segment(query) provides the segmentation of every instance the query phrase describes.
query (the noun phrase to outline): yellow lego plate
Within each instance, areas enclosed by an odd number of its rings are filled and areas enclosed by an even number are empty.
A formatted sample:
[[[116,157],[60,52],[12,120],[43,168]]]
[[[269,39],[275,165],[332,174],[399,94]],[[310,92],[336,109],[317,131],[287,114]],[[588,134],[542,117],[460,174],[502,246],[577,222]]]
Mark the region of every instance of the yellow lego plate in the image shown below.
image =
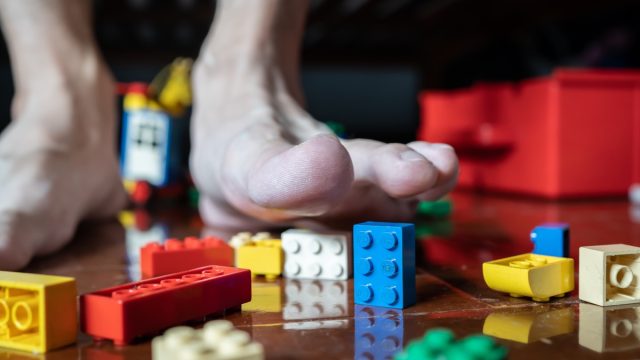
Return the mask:
[[[496,291],[507,293],[514,297],[530,297],[535,301],[548,301],[550,297],[560,297],[574,289],[574,259],[539,255],[529,253],[483,263],[483,276],[488,287]]]
[[[40,353],[70,344],[75,342],[77,334],[77,314],[76,299],[77,293],[75,279],[66,277],[0,271],[0,346],[18,350]]]

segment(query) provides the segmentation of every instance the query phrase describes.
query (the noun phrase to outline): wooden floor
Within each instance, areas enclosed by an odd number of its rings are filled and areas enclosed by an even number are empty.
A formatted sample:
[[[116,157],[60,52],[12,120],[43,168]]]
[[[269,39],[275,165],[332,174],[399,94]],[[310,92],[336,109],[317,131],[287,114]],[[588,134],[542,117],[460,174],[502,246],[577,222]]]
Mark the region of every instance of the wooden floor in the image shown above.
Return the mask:
[[[253,302],[244,305],[242,311],[225,316],[238,327],[251,333],[254,339],[262,343],[269,359],[329,358],[334,359],[378,359],[387,358],[427,330],[437,327],[451,328],[459,337],[487,331],[500,337],[498,341],[509,348],[509,359],[545,359],[637,358],[640,353],[640,306],[608,309],[581,303],[577,300],[577,290],[570,296],[543,304],[499,294],[488,289],[482,279],[481,266],[484,261],[529,252],[532,247],[528,235],[533,226],[546,221],[565,221],[571,224],[571,255],[577,260],[578,246],[614,243],[640,244],[640,209],[634,211],[626,201],[571,202],[559,204],[532,200],[462,194],[454,194],[454,213],[450,220],[418,220],[417,274],[418,304],[402,311],[352,305],[353,281],[312,281],[281,279],[271,282],[256,280],[253,287]],[[84,224],[72,244],[56,255],[35,261],[26,271],[72,276],[77,279],[80,293],[91,291],[126,282],[139,276],[137,266],[137,249],[143,242],[167,236],[199,235],[202,229],[196,215],[183,209],[170,208],[153,212],[154,223],[149,230],[124,229],[118,222]],[[41,356],[0,351],[0,359],[150,359],[149,338],[131,346],[119,348],[108,342],[95,343],[85,335],[81,335],[76,345]]]

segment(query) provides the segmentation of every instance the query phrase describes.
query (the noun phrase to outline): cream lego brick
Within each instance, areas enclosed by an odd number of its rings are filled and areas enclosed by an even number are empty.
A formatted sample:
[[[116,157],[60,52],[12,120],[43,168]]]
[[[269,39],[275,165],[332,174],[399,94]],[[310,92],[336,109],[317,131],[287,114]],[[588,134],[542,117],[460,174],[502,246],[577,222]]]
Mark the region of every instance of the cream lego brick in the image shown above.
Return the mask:
[[[579,298],[584,301],[603,306],[631,304],[640,302],[640,247],[621,244],[580,247],[579,254]]]
[[[339,317],[348,315],[348,294],[346,281],[309,280],[285,279],[285,288],[286,302],[283,311],[283,320],[290,320],[323,319],[329,318]]]
[[[282,245],[285,252],[285,269],[284,276],[290,278],[322,279],[333,280],[345,280],[349,278],[352,272],[352,245],[350,232],[316,232],[300,229],[291,229],[282,233]]]
[[[215,320],[205,324],[203,328],[198,330],[184,326],[175,327],[168,330],[161,336],[154,338],[152,342],[152,360],[261,360],[265,358],[262,345],[252,341],[246,332],[236,330],[230,322],[225,320]]]
[[[631,351],[629,350],[640,349],[640,308],[632,305],[609,307],[602,307],[586,303],[580,303],[579,310],[580,314],[579,329],[579,344],[584,347],[600,353],[613,351],[618,352]]]

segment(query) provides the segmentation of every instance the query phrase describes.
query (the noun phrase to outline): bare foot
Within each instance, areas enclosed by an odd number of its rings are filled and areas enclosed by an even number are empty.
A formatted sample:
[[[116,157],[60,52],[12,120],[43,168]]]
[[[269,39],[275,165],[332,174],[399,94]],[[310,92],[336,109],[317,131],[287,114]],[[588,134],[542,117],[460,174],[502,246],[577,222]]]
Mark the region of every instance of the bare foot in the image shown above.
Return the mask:
[[[413,218],[417,199],[435,200],[452,189],[456,183],[458,165],[454,150],[449,145],[418,142],[407,144],[389,144],[363,139],[340,141],[321,123],[312,118],[302,107],[296,81],[290,79],[277,63],[270,62],[270,52],[268,48],[265,53],[230,60],[225,56],[200,59],[194,71],[195,96],[192,123],[192,140],[191,169],[196,184],[201,192],[200,212],[209,226],[242,230],[312,222],[330,224],[368,219],[374,220],[405,221]]]
[[[121,185],[115,152],[115,105],[113,80],[103,64],[95,58],[77,59],[79,67],[73,69],[73,75],[64,71],[54,71],[38,81],[38,86],[25,86],[18,91],[13,106],[13,121],[0,138],[0,237],[0,269],[17,269],[26,265],[33,256],[51,253],[70,241],[78,224],[82,219],[112,216],[125,205],[126,197]]]

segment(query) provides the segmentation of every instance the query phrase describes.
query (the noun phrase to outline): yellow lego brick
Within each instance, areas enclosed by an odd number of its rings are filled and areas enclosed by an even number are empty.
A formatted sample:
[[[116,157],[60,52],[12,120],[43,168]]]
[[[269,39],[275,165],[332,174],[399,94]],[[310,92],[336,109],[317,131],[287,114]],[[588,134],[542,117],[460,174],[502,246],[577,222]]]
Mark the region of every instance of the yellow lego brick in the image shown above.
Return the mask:
[[[262,240],[255,240],[236,249],[236,266],[240,268],[250,269],[252,276],[259,275],[263,275],[268,279],[274,279],[282,274],[283,269],[284,257],[283,251],[281,245],[281,240],[277,239],[266,239]]]
[[[550,297],[560,297],[574,289],[574,259],[531,254],[520,255],[483,263],[483,276],[488,287],[496,291],[507,293],[514,297],[530,297],[535,301],[548,301]]]
[[[13,349],[38,353],[43,353],[53,349],[74,343],[77,335],[77,314],[76,299],[77,293],[75,279],[66,277],[0,271],[0,346]]]
[[[526,344],[535,342],[541,339],[574,332],[574,309],[570,308],[565,308],[553,310],[543,307],[514,313],[513,311],[492,313],[485,319],[483,327],[483,334],[491,336]]]

